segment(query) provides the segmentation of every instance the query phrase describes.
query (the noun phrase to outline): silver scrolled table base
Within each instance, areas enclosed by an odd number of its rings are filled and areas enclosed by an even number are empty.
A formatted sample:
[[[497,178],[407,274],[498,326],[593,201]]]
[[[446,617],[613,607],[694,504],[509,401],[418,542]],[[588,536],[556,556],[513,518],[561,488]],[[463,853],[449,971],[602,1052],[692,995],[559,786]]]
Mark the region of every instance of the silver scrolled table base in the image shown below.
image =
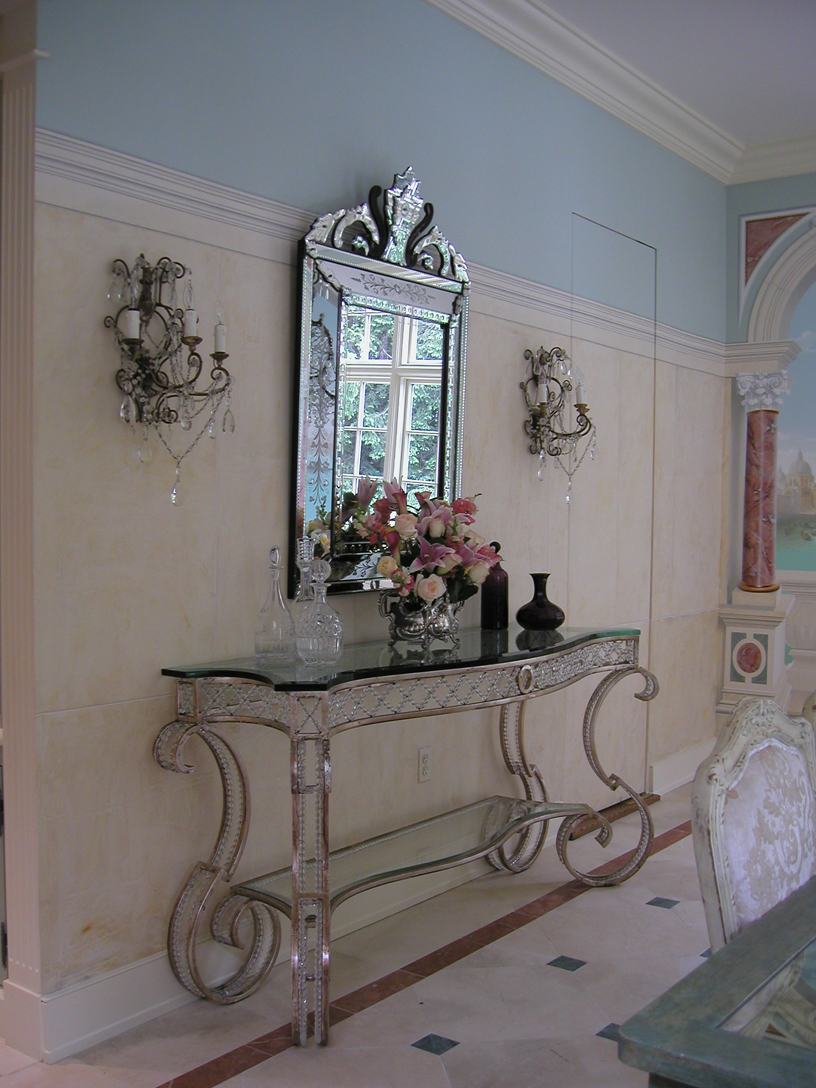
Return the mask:
[[[329,848],[330,741],[333,735],[346,729],[384,721],[499,706],[501,747],[508,771],[520,779],[527,802],[548,801],[543,775],[525,754],[524,713],[528,701],[600,671],[606,672],[587,703],[583,725],[583,748],[593,772],[611,789],[627,792],[640,814],[641,830],[637,848],[619,869],[604,875],[585,874],[571,863],[568,853],[571,832],[590,815],[599,821],[598,843],[606,847],[613,836],[609,821],[586,806],[573,806],[559,828],[556,843],[558,857],[574,877],[592,886],[617,884],[631,877],[646,861],[653,837],[652,817],[637,791],[616,774],[607,774],[598,757],[594,737],[597,718],[607,694],[626,676],[641,675],[646,685],[635,697],[648,702],[658,693],[656,677],[638,665],[638,636],[635,631],[596,636],[555,650],[531,651],[521,660],[406,671],[341,682],[324,690],[277,690],[270,679],[250,678],[246,664],[232,675],[227,665],[193,669],[165,671],[177,677],[177,718],[161,730],[154,745],[154,757],[163,768],[180,773],[192,773],[183,751],[193,736],[203,741],[218,764],[224,797],[221,825],[210,860],[196,863],[179,897],[169,923],[168,948],[171,966],[180,983],[193,994],[223,1005],[239,1001],[257,989],[275,962],[281,942],[278,907],[229,890],[211,914],[210,929],[215,941],[243,949],[244,961],[232,978],[210,987],[199,972],[195,951],[207,915],[235,872],[247,838],[251,811],[247,775],[236,750],[214,726],[229,723],[254,723],[278,729],[290,737],[293,838],[291,913],[291,958],[294,1043],[306,1044],[311,1010],[317,1041],[327,1043],[329,1026],[330,923]],[[543,817],[486,855],[495,868],[518,874],[533,864],[545,841],[549,820]],[[246,918],[251,919],[251,939],[243,941],[239,929]],[[312,934],[316,951],[310,965],[309,946]]]

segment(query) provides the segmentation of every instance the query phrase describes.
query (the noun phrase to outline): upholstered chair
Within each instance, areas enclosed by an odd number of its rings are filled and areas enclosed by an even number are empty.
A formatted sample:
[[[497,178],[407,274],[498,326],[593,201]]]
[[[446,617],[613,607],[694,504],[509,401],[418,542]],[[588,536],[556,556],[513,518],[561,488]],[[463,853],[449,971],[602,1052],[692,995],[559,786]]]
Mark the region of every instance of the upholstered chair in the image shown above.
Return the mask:
[[[745,698],[740,702],[718,739],[712,756],[698,768],[692,791],[692,823],[694,848],[712,951],[716,951],[745,927],[807,881],[816,871],[816,750],[813,725],[803,718],[790,719],[770,700]]]

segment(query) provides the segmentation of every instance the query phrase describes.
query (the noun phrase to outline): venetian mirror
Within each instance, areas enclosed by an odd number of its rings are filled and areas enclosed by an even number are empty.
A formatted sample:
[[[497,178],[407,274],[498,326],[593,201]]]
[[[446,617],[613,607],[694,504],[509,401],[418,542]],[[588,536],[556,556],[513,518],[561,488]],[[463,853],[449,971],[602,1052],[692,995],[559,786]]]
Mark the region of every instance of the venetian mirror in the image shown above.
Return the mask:
[[[332,592],[379,588],[389,584],[376,573],[378,553],[351,531],[343,515],[349,499],[368,478],[382,492],[383,481],[398,480],[410,496],[423,490],[452,500],[461,488],[468,280],[465,262],[433,223],[433,206],[420,198],[420,184],[409,167],[385,192],[375,185],[366,203],[319,217],[299,246],[299,332],[293,444],[293,486],[289,565],[289,592],[295,594],[297,543],[310,535],[333,569],[328,582]]]

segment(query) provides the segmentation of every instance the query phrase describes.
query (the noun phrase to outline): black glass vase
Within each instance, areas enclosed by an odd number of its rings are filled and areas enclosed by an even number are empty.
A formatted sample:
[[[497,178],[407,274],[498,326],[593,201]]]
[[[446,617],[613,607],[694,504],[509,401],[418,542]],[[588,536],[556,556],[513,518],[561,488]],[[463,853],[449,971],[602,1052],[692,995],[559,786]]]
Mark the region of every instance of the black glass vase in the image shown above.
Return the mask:
[[[555,629],[565,622],[565,613],[559,606],[551,602],[547,596],[547,582],[550,573],[532,573],[531,577],[534,583],[534,594],[532,599],[518,610],[516,617],[518,624],[527,630],[539,631]]]

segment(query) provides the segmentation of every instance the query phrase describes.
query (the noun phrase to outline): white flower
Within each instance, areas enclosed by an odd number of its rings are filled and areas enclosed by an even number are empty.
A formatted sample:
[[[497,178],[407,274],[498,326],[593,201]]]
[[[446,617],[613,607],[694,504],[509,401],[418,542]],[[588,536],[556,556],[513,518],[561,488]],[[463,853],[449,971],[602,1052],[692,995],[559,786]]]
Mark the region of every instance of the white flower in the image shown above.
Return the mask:
[[[417,519],[415,515],[410,513],[404,513],[397,516],[394,523],[394,528],[403,540],[410,539],[417,535],[416,524]]]
[[[446,524],[441,518],[432,518],[428,524],[427,529],[427,535],[431,538],[440,538],[444,536],[446,531]]]
[[[425,601],[429,603],[437,599],[443,595],[445,591],[445,581],[435,573],[427,576],[422,576],[417,579],[415,590],[418,595]]]
[[[385,554],[379,559],[377,566],[378,573],[383,577],[390,578],[399,566],[396,560],[389,554]]]
[[[471,581],[476,585],[482,585],[488,575],[490,568],[486,563],[479,561],[468,568],[466,572]]]

